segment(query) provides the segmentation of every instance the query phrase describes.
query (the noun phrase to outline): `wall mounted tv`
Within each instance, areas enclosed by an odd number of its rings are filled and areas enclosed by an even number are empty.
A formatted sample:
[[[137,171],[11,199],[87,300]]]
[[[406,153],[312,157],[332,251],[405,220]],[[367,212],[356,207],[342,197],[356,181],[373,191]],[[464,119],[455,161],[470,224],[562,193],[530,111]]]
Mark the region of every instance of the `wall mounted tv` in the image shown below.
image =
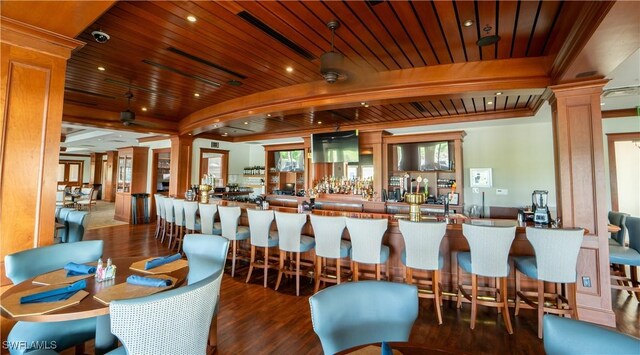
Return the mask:
[[[394,167],[396,171],[421,171],[444,170],[451,170],[451,164],[450,157],[454,156],[450,150],[453,146],[446,141],[440,142],[411,143],[403,144],[399,144],[395,145],[396,152],[395,153],[396,163]]]
[[[311,141],[312,163],[328,163],[355,162],[359,162],[359,143],[357,130],[340,132],[332,132],[316,134],[311,134]]]

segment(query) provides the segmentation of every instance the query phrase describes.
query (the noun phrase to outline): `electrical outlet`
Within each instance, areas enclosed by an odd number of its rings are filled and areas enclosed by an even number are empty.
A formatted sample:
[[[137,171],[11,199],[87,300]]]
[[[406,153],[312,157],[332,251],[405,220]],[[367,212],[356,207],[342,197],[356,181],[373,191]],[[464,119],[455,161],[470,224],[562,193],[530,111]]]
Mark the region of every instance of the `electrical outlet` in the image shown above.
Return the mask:
[[[591,282],[591,280],[589,276],[584,276],[583,275],[582,280],[583,287],[589,288],[592,287]]]
[[[479,192],[479,188],[474,188],[472,189],[473,193],[478,194]]]
[[[508,189],[496,189],[496,195],[508,195]]]

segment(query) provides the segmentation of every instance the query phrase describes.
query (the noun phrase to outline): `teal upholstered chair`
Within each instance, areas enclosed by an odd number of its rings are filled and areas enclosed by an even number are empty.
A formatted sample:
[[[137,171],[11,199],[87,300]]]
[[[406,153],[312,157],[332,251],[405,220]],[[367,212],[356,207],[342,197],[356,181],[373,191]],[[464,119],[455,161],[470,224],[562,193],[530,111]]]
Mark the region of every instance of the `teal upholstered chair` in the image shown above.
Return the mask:
[[[220,236],[200,234],[186,234],[183,249],[188,260],[189,268],[189,272],[187,278],[189,284],[197,282],[220,270],[224,269],[229,246],[229,240]]]
[[[30,249],[5,256],[5,269],[6,275],[15,285],[32,277],[64,267],[69,262],[84,263],[97,261],[102,255],[103,249],[103,240],[63,244],[59,244],[38,248]],[[58,351],[77,345],[82,346],[84,342],[94,338],[96,334],[96,318],[88,318],[73,321],[53,322],[17,322],[8,335],[7,340],[14,343],[21,342],[31,343],[46,341],[50,342],[56,341]],[[22,354],[24,350],[13,349],[11,354]]]
[[[635,338],[597,325],[581,321],[550,315],[545,315],[543,320],[545,337],[544,338],[544,349],[547,355],[577,355],[588,354],[611,355],[634,354],[636,355],[640,353],[640,339]]]
[[[58,222],[64,224],[64,228],[59,229],[57,235],[60,240],[61,243],[66,243],[68,240],[68,234],[69,228],[67,220],[69,213],[76,211],[74,208],[61,208],[58,214]]]
[[[313,328],[320,339],[325,354],[332,354],[359,345],[384,341],[407,341],[409,337],[413,324],[418,315],[418,292],[416,286],[382,281],[363,281],[351,283],[345,283],[324,289],[309,298]]]
[[[227,206],[219,206],[218,209],[220,215],[221,225],[221,235],[232,242],[231,249],[232,247],[231,257],[232,261],[231,276],[234,277],[235,273],[235,267],[238,247],[236,242],[249,239],[250,235],[249,227],[245,226],[238,226],[241,211],[240,207],[235,206],[231,207]],[[204,222],[201,217],[201,222],[204,223]]]
[[[612,288],[625,290],[635,292],[636,297],[640,302],[640,284],[638,280],[638,268],[640,265],[640,218],[636,217],[626,217],[625,223],[629,238],[629,247],[618,245],[610,245],[609,255],[610,263],[621,266],[619,274],[623,277],[615,277],[619,280],[621,279],[628,282],[632,285],[616,284],[612,283]],[[625,267],[630,265],[630,281],[626,276]]]
[[[277,269],[277,264],[269,264],[269,248],[277,247],[279,243],[279,236],[277,231],[272,231],[271,228],[274,218],[274,212],[271,210],[258,210],[249,208],[246,210],[249,223],[250,232],[251,254],[248,275],[247,273],[246,284],[250,280],[254,267],[263,268],[263,285],[266,289],[267,285],[268,268],[273,268]],[[256,248],[262,248],[263,252],[263,262],[261,263],[256,261]]]
[[[85,231],[88,225],[89,218],[89,212],[85,211],[71,211],[67,216],[67,221],[68,231],[67,238],[66,242],[72,243],[82,241]]]
[[[627,217],[629,217],[629,214],[615,211],[610,211],[608,214],[608,219],[610,224],[614,225],[620,228],[620,231],[611,234],[611,238],[609,240],[609,245],[616,245],[625,246],[625,236],[627,232],[627,228],[625,222]]]
[[[216,204],[208,203],[207,204],[199,203],[198,205],[199,207],[202,233],[210,235],[222,235],[222,230],[220,222],[215,222],[215,218],[218,211],[218,207]]]
[[[296,295],[299,296],[300,275],[301,263],[300,254],[309,251],[314,248],[315,244],[314,238],[302,234],[302,229],[307,220],[307,214],[275,212],[276,225],[278,230],[280,255],[279,260],[279,270],[275,288],[276,290],[279,288],[283,274],[294,276],[296,280]],[[288,252],[291,256],[295,252],[295,262],[292,256],[289,260],[289,268],[285,267]],[[293,264],[295,264],[295,271],[293,265]]]
[[[320,282],[341,284],[342,276],[341,265],[342,259],[350,256],[351,246],[351,242],[341,238],[346,227],[346,221],[345,217],[339,216],[321,216],[312,214],[310,217],[316,243],[315,255],[316,254],[314,279],[315,281],[314,292],[318,292],[320,286]],[[326,263],[326,259],[333,259],[335,262],[335,275],[330,275]]]
[[[218,300],[223,271],[218,272],[190,285],[177,288],[145,297],[113,301],[109,304],[111,320],[111,331],[124,345],[109,354],[205,354],[207,349],[207,343],[211,321]]]

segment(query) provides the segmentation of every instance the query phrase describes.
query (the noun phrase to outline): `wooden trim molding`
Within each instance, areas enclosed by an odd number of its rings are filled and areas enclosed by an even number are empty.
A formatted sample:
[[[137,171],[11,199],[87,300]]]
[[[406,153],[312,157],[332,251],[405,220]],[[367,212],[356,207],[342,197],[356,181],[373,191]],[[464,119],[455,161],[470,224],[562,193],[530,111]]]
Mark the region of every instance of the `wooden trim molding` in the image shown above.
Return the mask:
[[[605,119],[611,118],[630,117],[637,117],[639,116],[637,108],[630,108],[628,109],[622,109],[614,110],[602,111],[602,118]]]
[[[613,212],[619,210],[617,176],[617,167],[615,149],[615,142],[622,141],[629,141],[640,140],[640,132],[634,132],[630,133],[613,133],[607,134],[608,151],[609,171],[610,182],[611,204]]]
[[[43,53],[64,59],[68,59],[74,49],[83,47],[85,43],[74,39],[41,29],[37,27],[8,18],[4,16],[0,16],[0,23],[2,23],[2,31],[0,31],[0,42],[9,44]]]
[[[65,103],[62,121],[65,122],[88,126],[145,133],[151,132],[155,133],[176,135],[178,125],[176,122],[168,121],[146,116],[136,115],[135,125],[125,126],[120,122],[119,112],[107,111]]]

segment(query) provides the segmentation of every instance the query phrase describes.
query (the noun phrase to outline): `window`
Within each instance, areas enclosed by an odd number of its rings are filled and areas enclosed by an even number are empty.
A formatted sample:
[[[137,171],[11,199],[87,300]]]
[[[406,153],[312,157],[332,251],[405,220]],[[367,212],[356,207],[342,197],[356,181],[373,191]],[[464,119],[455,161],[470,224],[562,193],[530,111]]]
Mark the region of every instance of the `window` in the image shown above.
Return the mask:
[[[74,161],[61,160],[59,163],[57,173],[58,184],[65,184],[74,186],[78,186],[82,185],[83,177],[83,161]]]

